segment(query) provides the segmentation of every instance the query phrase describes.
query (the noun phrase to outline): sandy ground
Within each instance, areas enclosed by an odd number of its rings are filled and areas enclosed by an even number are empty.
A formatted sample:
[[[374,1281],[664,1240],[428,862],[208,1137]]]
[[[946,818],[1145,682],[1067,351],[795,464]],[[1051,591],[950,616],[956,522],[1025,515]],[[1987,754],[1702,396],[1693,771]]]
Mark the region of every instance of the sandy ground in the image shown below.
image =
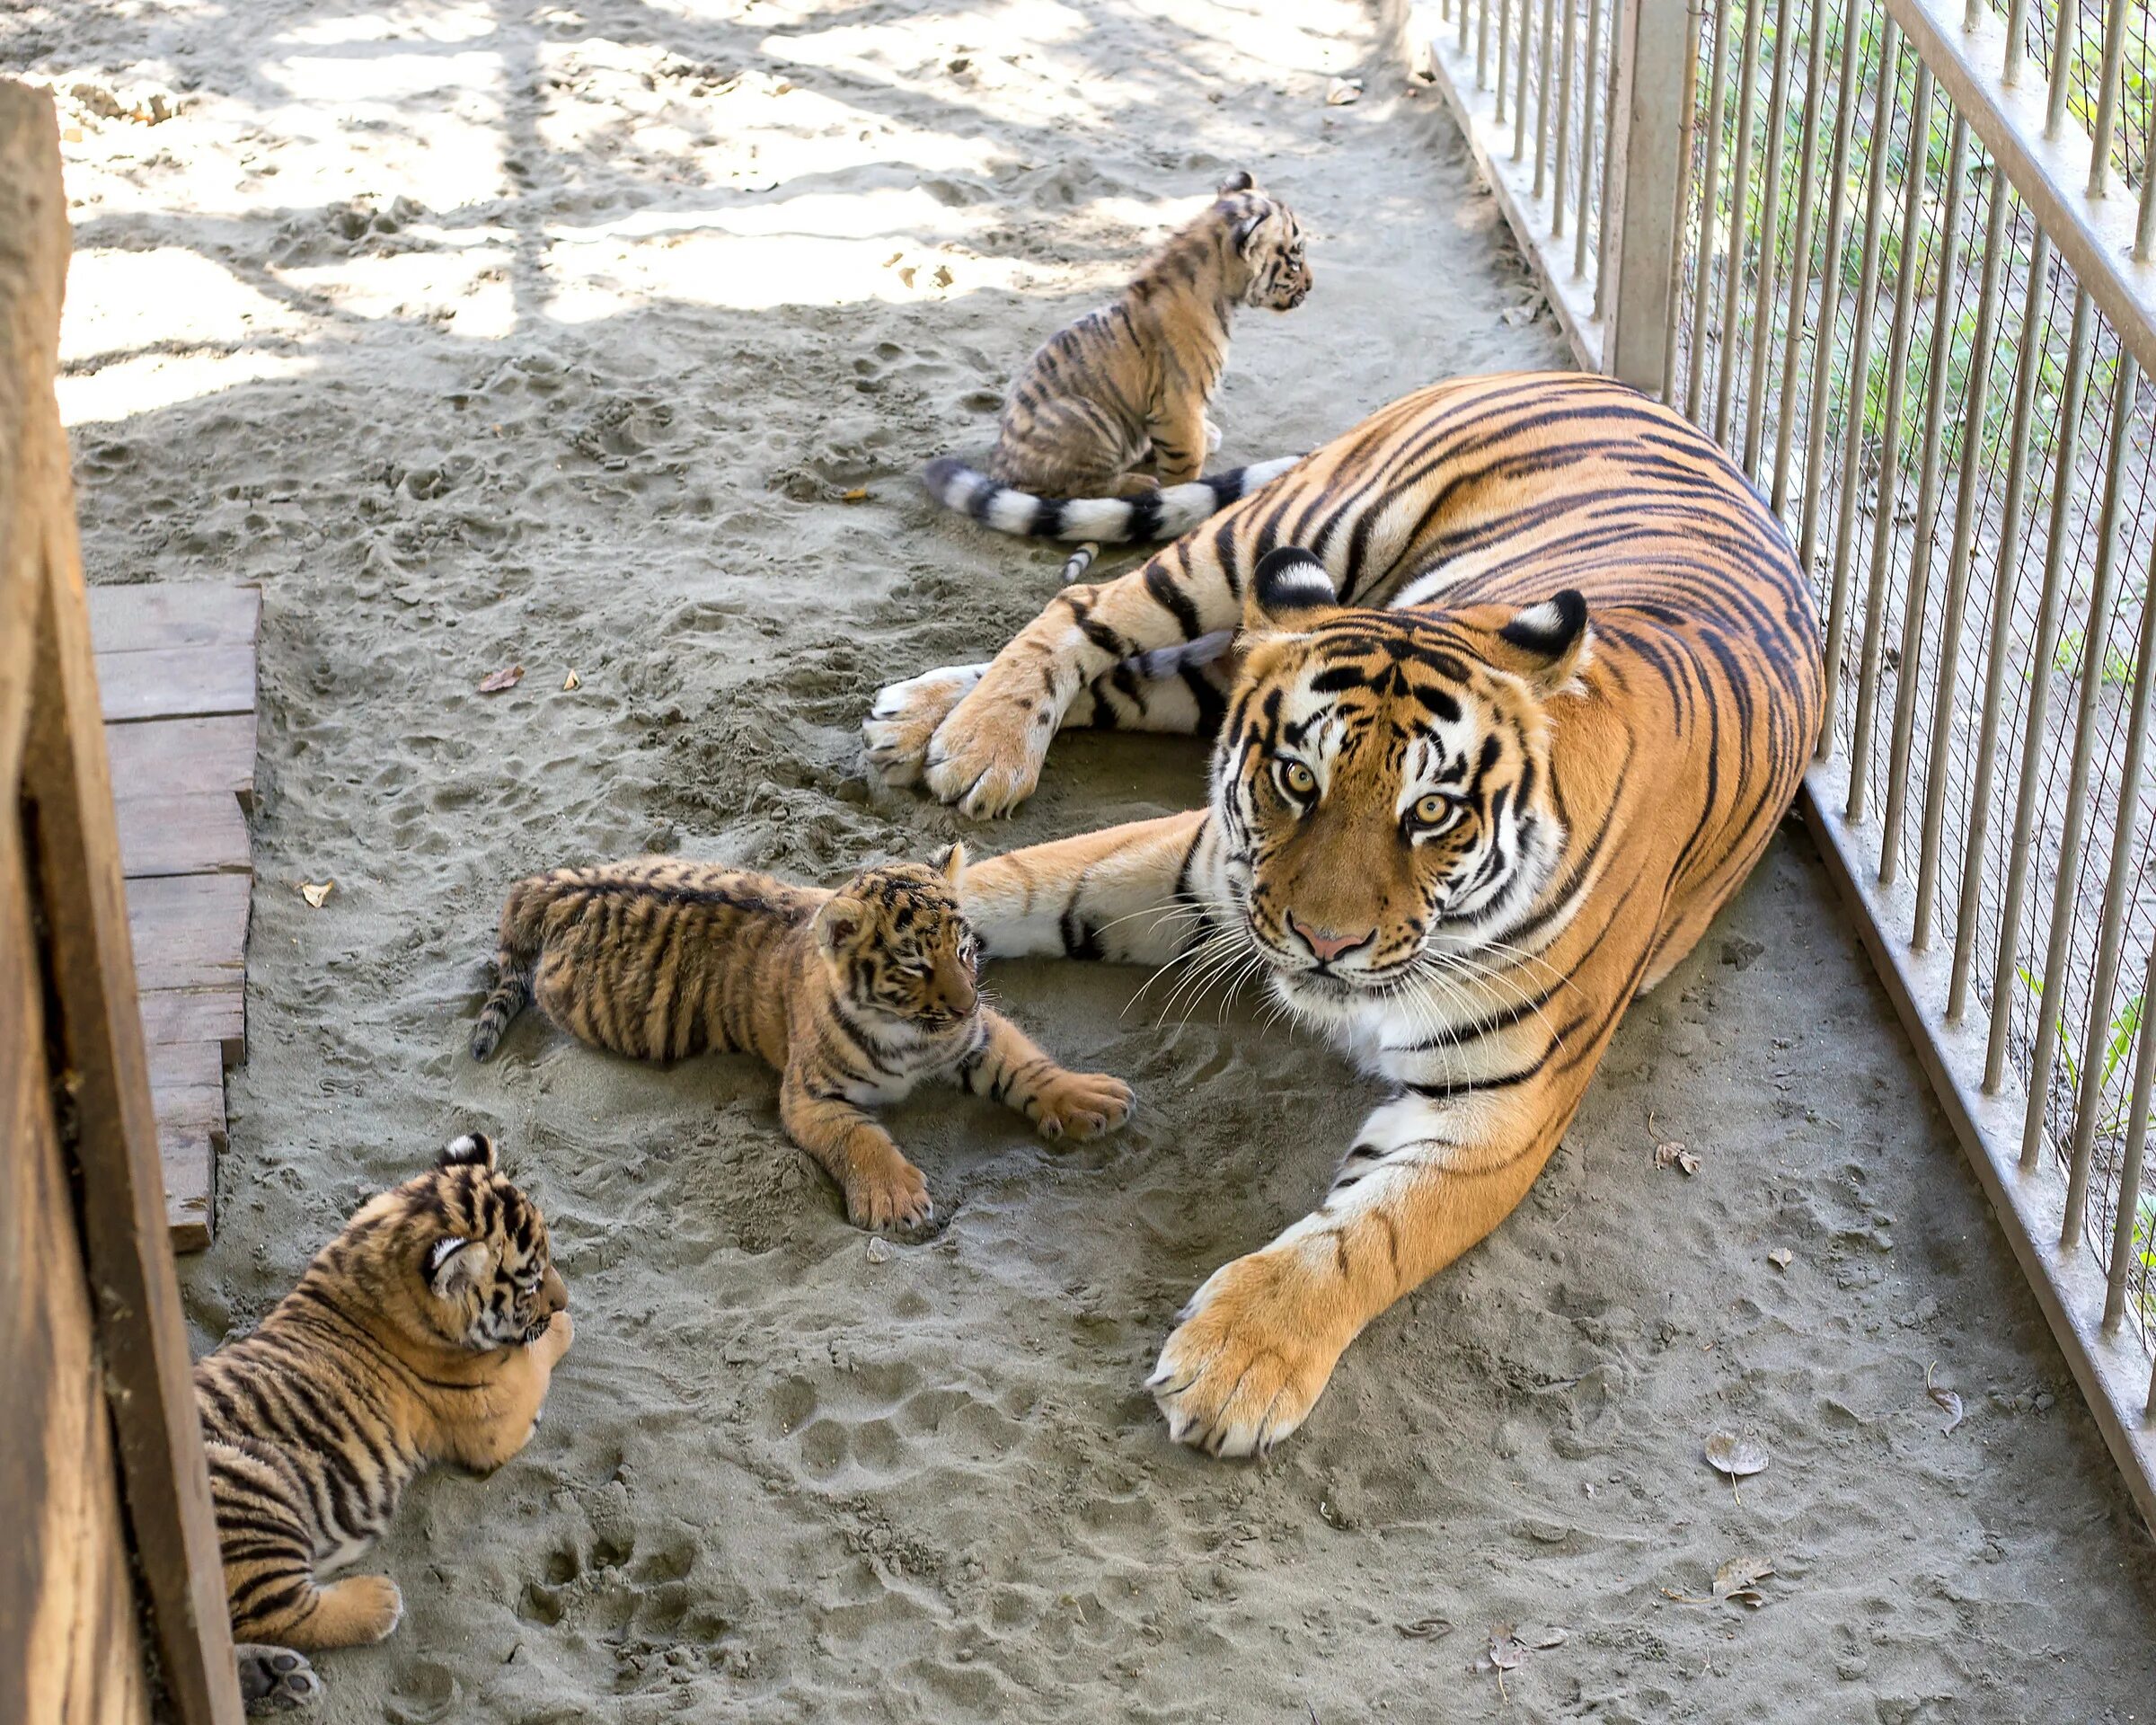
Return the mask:
[[[1487,1246],[1372,1328],[1303,1434],[1263,1467],[1213,1464],[1171,1447],[1139,1384],[1177,1306],[1207,1270],[1303,1212],[1373,1093],[1322,1048],[1215,1001],[1167,1023],[1128,971],[1022,966],[998,978],[1010,1007],[1064,1055],[1133,1078],[1142,1118],[1105,1146],[1051,1152],[992,1110],[932,1099],[897,1117],[946,1223],[932,1241],[872,1252],[819,1175],[778,1139],[770,1077],[729,1059],[659,1073],[592,1055],[527,1021],[488,1069],[460,1054],[503,885],[532,867],[658,845],[830,879],[863,858],[923,854],[958,823],[862,780],[854,728],[876,685],[996,646],[1051,589],[1056,559],[935,517],[911,480],[923,457],[985,445],[998,385],[1035,340],[1100,295],[1228,169],[1247,164],[1297,205],[1313,237],[1314,296],[1291,317],[1244,314],[1223,406],[1230,460],[1306,446],[1427,378],[1562,358],[1449,125],[1390,71],[1369,13],[1345,0],[827,6],[359,4],[312,0],[192,7],[16,1],[0,9],[0,62],[58,85],[78,231],[65,384],[93,579],[244,577],[264,587],[263,733],[247,1066],[235,1074],[217,1245],[182,1270],[199,1347],[253,1321],[361,1195],[404,1175],[467,1122],[491,1128],[550,1215],[580,1327],[539,1440],[494,1480],[425,1482],[383,1555],[411,1607],[389,1644],[325,1659],[332,1721],[758,1720],[2128,1720],[2156,1710],[2156,1560],[1806,846],[1785,839],[1697,956],[1630,1019],[1577,1126],[1526,1204]],[[1059,744],[1042,794],[989,847],[1189,804],[1200,792],[1196,746],[1087,738]],[[1699,1457],[1716,1426],[1757,1433],[1773,1461],[1736,1496]],[[1747,1555],[1772,1567],[1754,1607],[1710,1598],[1718,1566]],[[1503,1681],[1477,1655],[1504,1624],[1530,1646]],[[1923,1392],[1931,1364],[1968,1409],[1955,1432]],[[1327,110],[1327,78],[1361,72],[1368,98]],[[1689,1144],[1698,1174],[1655,1167],[1658,1139]],[[478,678],[516,662],[522,686],[483,698]]]

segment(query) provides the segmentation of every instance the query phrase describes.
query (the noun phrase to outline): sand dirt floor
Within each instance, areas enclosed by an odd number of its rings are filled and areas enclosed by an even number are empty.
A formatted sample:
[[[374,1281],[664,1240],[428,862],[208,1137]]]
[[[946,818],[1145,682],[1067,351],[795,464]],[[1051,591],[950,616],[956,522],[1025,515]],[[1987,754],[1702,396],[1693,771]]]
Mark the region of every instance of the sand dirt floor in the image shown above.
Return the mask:
[[[913,476],[930,455],[985,447],[999,385],[1036,340],[1103,294],[1231,168],[1250,166],[1312,232],[1315,293],[1294,314],[1243,314],[1222,407],[1228,462],[1309,446],[1427,379],[1564,358],[1450,123],[1404,85],[1371,13],[1348,0],[988,0],[959,4],[0,0],[0,65],[58,86],[77,232],[64,384],[93,579],[251,579],[264,588],[263,720],[247,1065],[234,1074],[217,1243],[182,1269],[199,1348],[254,1321],[362,1195],[405,1176],[467,1123],[490,1128],[549,1214],[579,1327],[539,1438],[494,1479],[426,1481],[381,1556],[410,1605],[387,1644],[323,1659],[330,1721],[2126,1721],[2156,1713],[2156,1556],[1805,844],[1787,836],[1694,958],[1630,1016],[1570,1137],[1515,1216],[1355,1345],[1306,1429],[1264,1466],[1213,1464],[1171,1446],[1140,1383],[1190,1289],[1314,1202],[1374,1091],[1319,1045],[1217,1001],[1166,1019],[1127,970],[1027,965],[996,978],[1010,1008],[1065,1057],[1131,1077],[1143,1111],[1120,1138],[1055,1151],[989,1108],[931,1098],[895,1118],[937,1199],[940,1232],[885,1251],[845,1225],[829,1184],[778,1138],[771,1077],[732,1059],[649,1071],[585,1051],[528,1019],[485,1069],[463,1056],[501,890],[523,871],[658,845],[826,879],[964,834],[991,849],[1194,803],[1202,751],[1182,741],[1066,739],[1020,818],[986,830],[862,780],[855,727],[879,684],[994,649],[1053,590],[1058,559],[932,513]],[[1757,1433],[1773,1461],[1737,1495],[1700,1457],[1716,1426]],[[1745,1556],[1772,1567],[1753,1606],[1711,1598],[1717,1568]],[[1478,1656],[1504,1624],[1527,1647],[1503,1677]],[[1967,1408],[1953,1433],[1924,1391],[1931,1366]],[[1323,105],[1338,75],[1369,80],[1359,105]],[[1697,1154],[1696,1175],[1655,1165],[1665,1140]],[[523,683],[490,698],[474,685],[513,663]]]

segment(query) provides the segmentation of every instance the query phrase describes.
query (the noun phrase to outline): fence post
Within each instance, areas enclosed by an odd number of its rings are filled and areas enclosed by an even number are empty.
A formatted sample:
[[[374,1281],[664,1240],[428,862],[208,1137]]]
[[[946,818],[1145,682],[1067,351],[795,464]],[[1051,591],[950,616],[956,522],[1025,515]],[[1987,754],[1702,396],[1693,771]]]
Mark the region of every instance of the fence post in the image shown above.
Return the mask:
[[[1652,394],[1661,390],[1668,355],[1669,308],[1675,290],[1677,211],[1684,68],[1696,50],[1687,0],[1621,0],[1615,39],[1617,89],[1607,168],[1613,185],[1604,270],[1614,285],[1606,364],[1610,376]]]

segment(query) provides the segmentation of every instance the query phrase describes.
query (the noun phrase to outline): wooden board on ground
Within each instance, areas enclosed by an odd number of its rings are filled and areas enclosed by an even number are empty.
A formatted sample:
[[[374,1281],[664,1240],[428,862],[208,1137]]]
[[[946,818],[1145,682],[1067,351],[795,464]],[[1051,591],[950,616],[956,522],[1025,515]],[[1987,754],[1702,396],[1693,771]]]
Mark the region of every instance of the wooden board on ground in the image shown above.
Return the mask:
[[[115,798],[121,805],[137,797],[226,793],[251,813],[253,807],[257,726],[253,712],[243,713],[106,725],[106,739]]]
[[[148,585],[96,587],[88,591],[93,642],[96,655],[229,644],[253,645],[258,632],[261,602],[260,589],[221,582],[165,582]]]
[[[255,649],[251,641],[96,655],[95,662],[105,720],[114,722],[251,712],[255,703]]]

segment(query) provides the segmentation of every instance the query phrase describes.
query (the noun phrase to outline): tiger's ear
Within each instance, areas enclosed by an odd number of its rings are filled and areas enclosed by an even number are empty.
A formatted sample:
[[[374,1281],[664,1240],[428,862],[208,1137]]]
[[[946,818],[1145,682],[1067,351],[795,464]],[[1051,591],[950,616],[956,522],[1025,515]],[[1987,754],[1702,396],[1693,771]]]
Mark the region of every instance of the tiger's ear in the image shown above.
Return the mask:
[[[429,1284],[436,1297],[448,1301],[476,1287],[491,1262],[488,1247],[481,1242],[453,1235],[438,1239],[429,1251],[428,1263]]]
[[[835,898],[826,903],[817,915],[814,925],[818,947],[828,955],[841,944],[856,937],[865,924],[865,912],[859,904]]]
[[[1265,221],[1267,213],[1263,209],[1250,215],[1236,226],[1235,242],[1238,253],[1247,255],[1252,240]]]
[[[1492,658],[1498,667],[1522,677],[1539,694],[1549,694],[1564,688],[1585,666],[1591,649],[1592,634],[1586,601],[1577,590],[1566,588],[1541,604],[1519,611],[1497,630]]]
[[[936,865],[951,889],[958,889],[962,884],[968,861],[961,842],[954,842],[939,859]]]
[[[492,1172],[497,1166],[495,1146],[486,1134],[473,1132],[459,1137],[446,1146],[437,1159],[437,1166],[444,1169],[460,1166],[475,1166]]]
[[[1220,186],[1219,194],[1224,197],[1241,192],[1255,191],[1258,188],[1253,175],[1248,170],[1239,170],[1229,176]]]
[[[1258,563],[1245,595],[1245,626],[1252,631],[1290,633],[1303,632],[1342,608],[1331,578],[1315,554],[1302,547],[1279,547],[1267,553]]]

